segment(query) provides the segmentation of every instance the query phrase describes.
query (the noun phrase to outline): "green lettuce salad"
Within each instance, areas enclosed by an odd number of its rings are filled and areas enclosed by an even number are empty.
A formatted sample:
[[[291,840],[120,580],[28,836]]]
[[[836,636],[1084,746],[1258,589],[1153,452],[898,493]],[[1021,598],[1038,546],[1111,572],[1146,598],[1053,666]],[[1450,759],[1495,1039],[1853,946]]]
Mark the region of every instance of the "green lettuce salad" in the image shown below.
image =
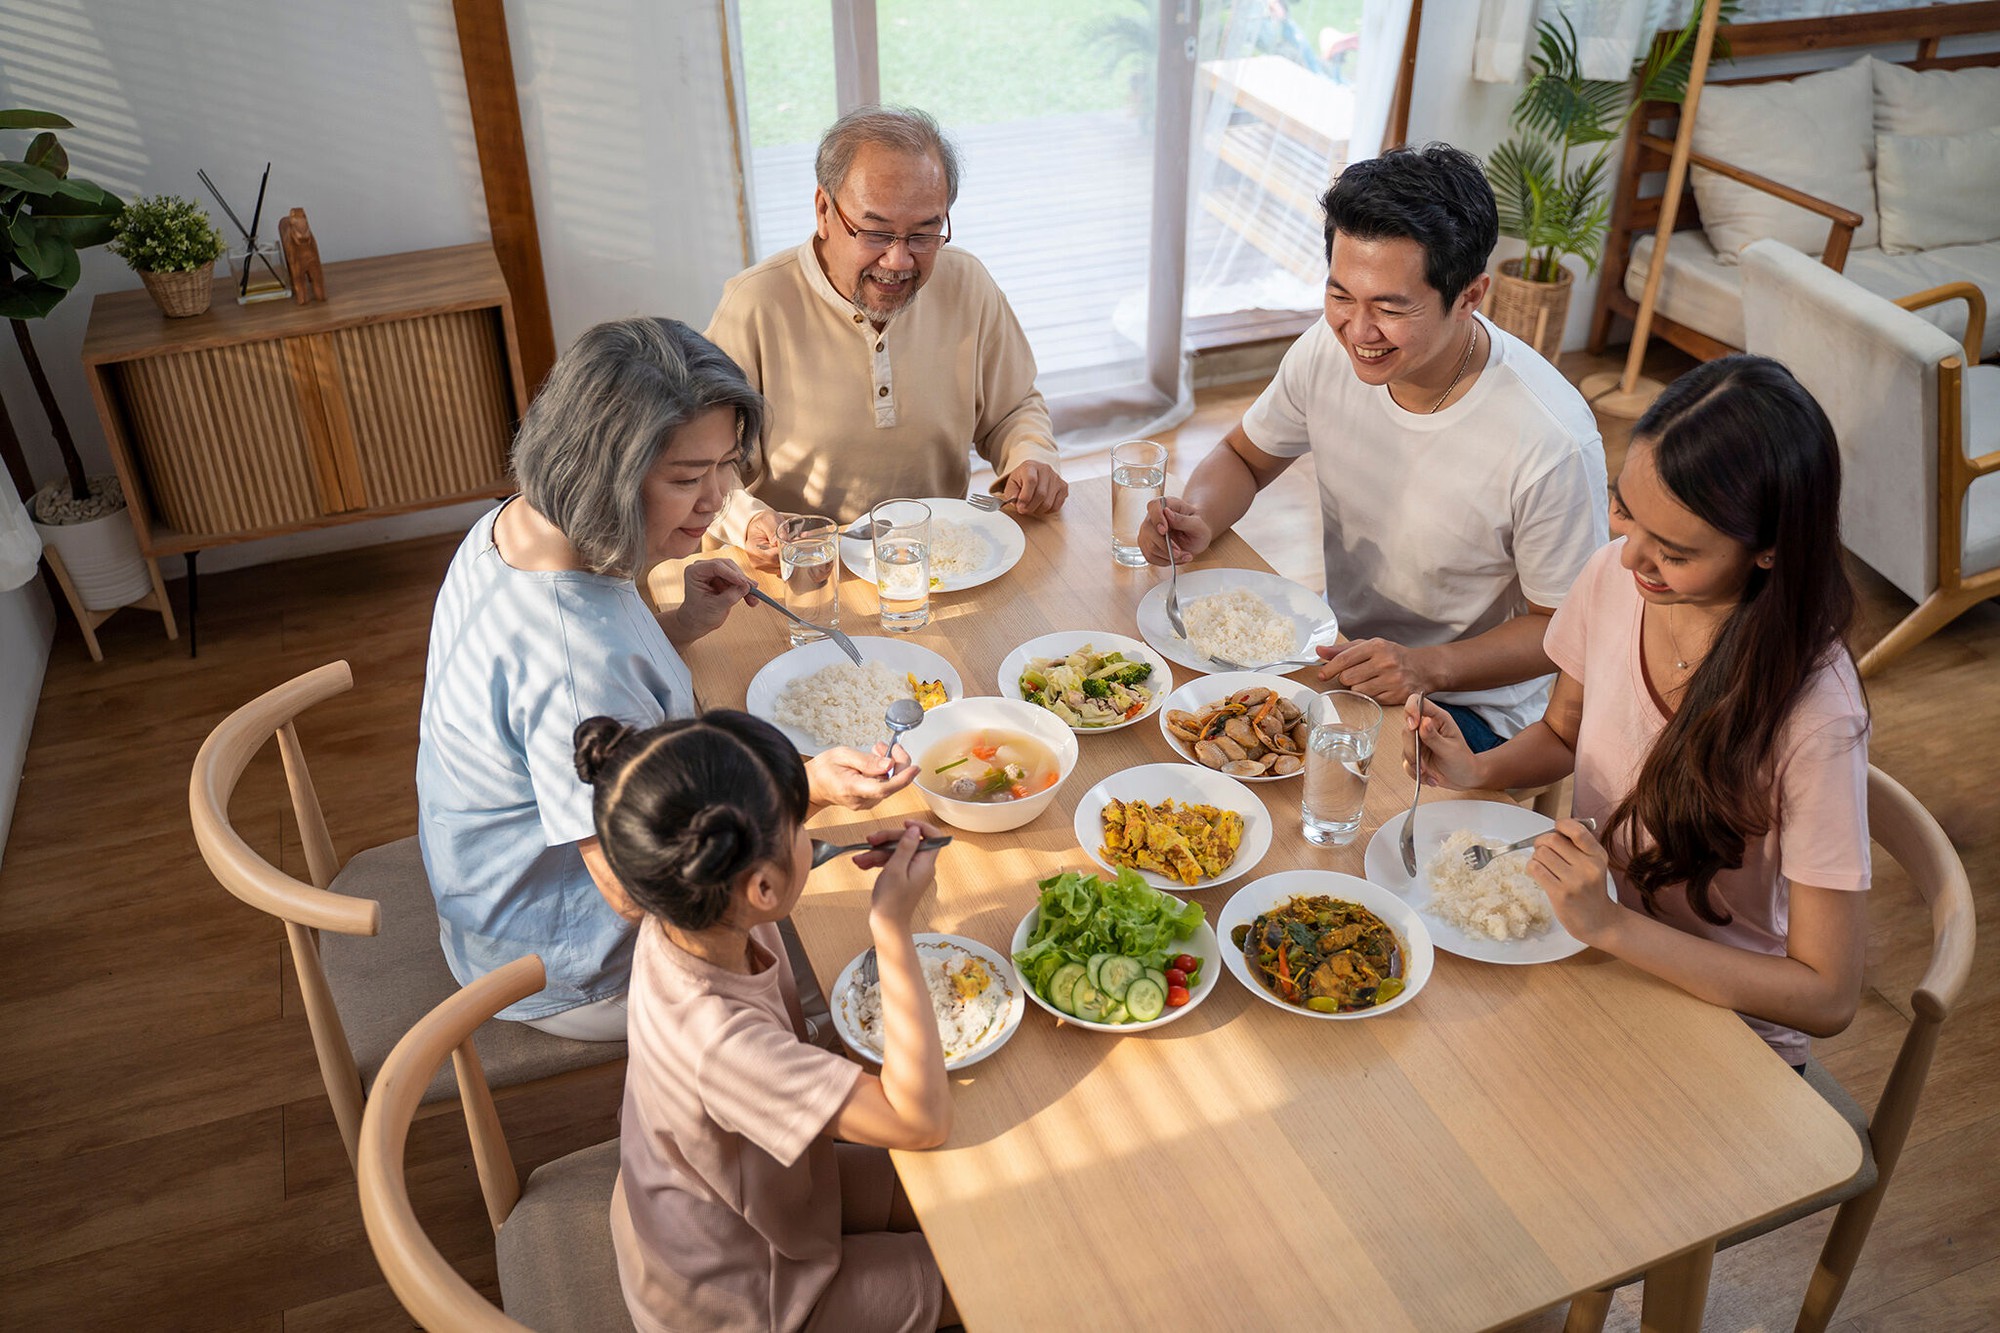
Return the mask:
[[[1108,882],[1097,876],[1070,871],[1040,882],[1039,916],[1024,948],[1013,956],[1020,973],[1041,996],[1052,999],[1058,972],[1068,965],[1114,957],[1134,959],[1148,973],[1165,969],[1178,951],[1177,942],[1189,938],[1205,920],[1201,904],[1180,899],[1151,887],[1135,872],[1126,868]]]

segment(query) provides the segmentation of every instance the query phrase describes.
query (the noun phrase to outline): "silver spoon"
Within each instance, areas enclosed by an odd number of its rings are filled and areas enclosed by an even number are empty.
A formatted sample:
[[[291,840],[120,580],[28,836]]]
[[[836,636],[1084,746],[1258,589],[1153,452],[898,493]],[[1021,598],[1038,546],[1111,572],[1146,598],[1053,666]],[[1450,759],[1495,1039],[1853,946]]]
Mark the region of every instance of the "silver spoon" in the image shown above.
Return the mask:
[[[885,721],[890,730],[889,747],[892,753],[902,734],[920,725],[924,719],[924,709],[915,699],[897,699],[889,705],[885,714]],[[896,770],[893,760],[886,776],[893,776]]]
[[[1421,773],[1421,722],[1423,718],[1423,694],[1417,693],[1417,705],[1418,729],[1415,733],[1415,780],[1412,804],[1404,822],[1399,841],[1400,856],[1407,874],[1414,880],[1418,873],[1414,847],[1414,819],[1423,784]]]
[[[868,842],[840,845],[816,839],[812,841],[813,857],[810,866],[817,868],[840,856],[852,853],[860,853],[876,849],[875,845]],[[938,850],[953,841],[952,834],[921,839],[918,848],[919,852]],[[893,842],[884,845],[894,846]]]

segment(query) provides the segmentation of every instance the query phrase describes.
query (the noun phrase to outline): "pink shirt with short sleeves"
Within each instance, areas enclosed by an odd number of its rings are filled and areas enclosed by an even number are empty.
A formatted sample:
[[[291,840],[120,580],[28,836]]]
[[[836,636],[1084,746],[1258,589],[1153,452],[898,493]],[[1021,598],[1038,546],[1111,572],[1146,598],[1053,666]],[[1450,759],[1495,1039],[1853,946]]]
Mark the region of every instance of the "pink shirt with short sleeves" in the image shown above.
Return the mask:
[[[841,1190],[834,1143],[825,1131],[861,1074],[860,1067],[800,1039],[795,985],[775,925],[751,930],[756,974],[731,973],[684,952],[651,920],[639,931],[628,1003],[629,1061],[621,1119],[620,1171],[610,1216],[623,1291],[637,1327],[647,1333],[675,1329],[764,1331],[802,1328],[839,1268],[842,1255]]]
[[[1866,807],[1868,715],[1853,664],[1844,652],[1810,678],[1779,738],[1773,775],[1775,812],[1768,832],[1746,844],[1742,867],[1717,874],[1709,898],[1733,918],[1723,926],[1704,921],[1693,912],[1681,885],[1657,895],[1658,917],[1686,932],[1760,954],[1780,956],[1787,952],[1789,885],[1796,882],[1833,890],[1862,891],[1870,886],[1870,857]],[[1549,626],[1544,647],[1557,666],[1584,685],[1584,702],[1576,745],[1575,813],[1605,823],[1632,787],[1667,719],[1644,680],[1640,636],[1644,602],[1621,560],[1622,538],[1593,555]],[[1801,1032],[1745,1015],[1745,1020],[1791,1065],[1805,1061],[1810,1040]],[[1644,912],[1641,896],[1613,871],[1619,901]]]

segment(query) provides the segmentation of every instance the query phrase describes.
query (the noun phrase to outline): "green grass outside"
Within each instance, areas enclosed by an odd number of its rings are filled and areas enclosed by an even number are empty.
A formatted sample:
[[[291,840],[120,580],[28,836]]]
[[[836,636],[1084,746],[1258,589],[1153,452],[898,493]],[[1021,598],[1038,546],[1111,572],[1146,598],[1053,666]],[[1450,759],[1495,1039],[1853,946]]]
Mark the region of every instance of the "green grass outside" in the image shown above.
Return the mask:
[[[1130,74],[1150,67],[1150,7],[1141,0],[878,0],[878,39],[884,101],[921,106],[949,126],[995,123],[1048,115],[1121,110],[1130,105]],[[829,0],[739,0],[751,138],[755,147],[814,142],[836,113]],[[1291,12],[1309,42],[1323,25],[1355,30],[1363,0],[1297,0]]]

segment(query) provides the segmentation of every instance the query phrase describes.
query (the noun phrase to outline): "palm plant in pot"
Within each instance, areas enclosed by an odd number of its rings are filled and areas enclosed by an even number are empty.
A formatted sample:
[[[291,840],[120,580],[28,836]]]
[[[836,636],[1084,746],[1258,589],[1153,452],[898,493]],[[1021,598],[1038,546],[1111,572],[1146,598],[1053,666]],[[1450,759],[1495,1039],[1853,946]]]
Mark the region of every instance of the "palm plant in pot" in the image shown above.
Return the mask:
[[[1649,101],[1679,102],[1685,94],[1701,7],[1712,0],[1697,0],[1686,26],[1672,37],[1654,41],[1625,80],[1585,79],[1577,35],[1566,15],[1540,22],[1527,85],[1513,107],[1510,123],[1518,133],[1491,153],[1485,168],[1498,205],[1500,234],[1524,240],[1527,254],[1501,263],[1488,316],[1552,360],[1559,349],[1573,283],[1573,272],[1562,262],[1565,256],[1576,256],[1593,275],[1601,259],[1610,212],[1606,190],[1612,156],[1638,106]]]
[[[73,127],[67,119],[44,110],[0,109],[0,131],[35,131],[20,157],[0,153],[0,315],[9,322],[63,464],[64,477],[35,491],[10,415],[0,402],[0,449],[18,491],[30,502],[31,515],[66,589],[88,611],[108,611],[155,593],[151,570],[140,553],[116,476],[89,477],[41,362],[28,322],[48,316],[68,295],[82,275],[79,251],[110,241],[123,201],[96,184],[70,175],[68,157],[53,131]]]

